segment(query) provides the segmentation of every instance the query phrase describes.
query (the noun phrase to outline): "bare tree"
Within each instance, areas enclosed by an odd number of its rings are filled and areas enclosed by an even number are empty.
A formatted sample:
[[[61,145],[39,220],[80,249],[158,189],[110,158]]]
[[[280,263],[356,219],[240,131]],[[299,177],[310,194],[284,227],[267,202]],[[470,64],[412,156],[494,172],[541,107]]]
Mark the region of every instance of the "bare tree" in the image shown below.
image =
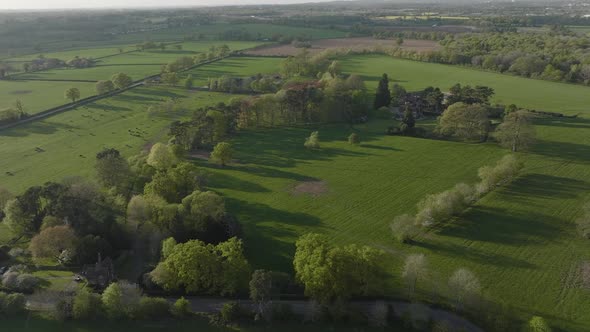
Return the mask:
[[[419,280],[425,278],[427,273],[427,262],[426,258],[424,254],[413,254],[406,257],[404,268],[402,273],[402,277],[407,287],[410,298],[414,297],[416,285]]]

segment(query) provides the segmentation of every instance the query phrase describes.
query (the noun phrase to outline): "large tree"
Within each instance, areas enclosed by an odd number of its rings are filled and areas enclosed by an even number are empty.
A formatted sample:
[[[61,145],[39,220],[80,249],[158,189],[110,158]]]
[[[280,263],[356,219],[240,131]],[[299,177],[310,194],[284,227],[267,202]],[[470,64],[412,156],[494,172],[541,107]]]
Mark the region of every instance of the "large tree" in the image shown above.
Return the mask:
[[[122,73],[117,73],[112,76],[111,80],[116,88],[119,89],[123,89],[131,85],[133,82],[132,78],[126,74]]]
[[[131,175],[131,171],[128,163],[125,158],[121,155],[119,151],[113,148],[106,148],[96,154],[96,160],[95,167],[99,183],[108,188],[115,187],[121,190],[122,189],[127,187],[129,183]]]
[[[41,258],[50,258],[63,263],[69,263],[68,258],[70,259],[74,257],[77,245],[77,237],[74,231],[68,226],[54,226],[43,230],[31,240],[29,248],[33,256],[38,259]]]
[[[316,234],[308,234],[301,237],[296,243],[296,253],[293,261],[297,279],[305,288],[305,294],[322,303],[328,303],[340,300],[345,300],[354,295],[375,295],[374,291],[380,288],[383,273],[380,263],[382,256],[382,252],[368,247],[359,247],[354,245],[343,247],[336,247],[331,245],[326,237]]]
[[[151,166],[160,171],[166,170],[179,162],[172,150],[167,144],[157,143],[152,146],[149,155],[147,159],[147,163]]]
[[[233,154],[233,150],[231,144],[226,142],[222,142],[217,144],[211,154],[210,159],[215,162],[222,166],[224,166],[231,162]]]
[[[80,98],[80,90],[77,88],[70,88],[65,91],[65,98],[70,100],[73,102],[74,102]]]
[[[389,89],[389,79],[387,74],[383,74],[382,78],[380,79],[375,97],[374,104],[374,109],[378,109],[385,106],[385,107],[391,105],[391,93]]]
[[[116,89],[112,81],[108,80],[101,80],[103,81],[98,81],[96,84],[96,92],[100,95],[108,93]]]
[[[483,141],[487,139],[490,126],[490,122],[488,118],[488,112],[485,106],[477,104],[471,105],[463,103],[457,103],[452,105],[445,111],[439,119],[439,123],[437,129],[439,133],[445,136],[452,136],[466,140],[479,140]]]
[[[531,122],[531,114],[523,109],[519,111],[510,112],[504,117],[504,121],[499,125],[494,133],[494,137],[499,141],[501,145],[509,148],[514,152],[515,152],[525,149],[533,144],[535,140],[535,129]]]
[[[243,254],[242,241],[234,238],[215,246],[196,240],[192,240],[185,243],[177,244],[171,251],[168,257],[158,264],[155,270],[150,273],[156,283],[167,290],[183,290],[190,293],[204,293],[226,295],[235,293],[246,288],[250,274],[250,267]]]

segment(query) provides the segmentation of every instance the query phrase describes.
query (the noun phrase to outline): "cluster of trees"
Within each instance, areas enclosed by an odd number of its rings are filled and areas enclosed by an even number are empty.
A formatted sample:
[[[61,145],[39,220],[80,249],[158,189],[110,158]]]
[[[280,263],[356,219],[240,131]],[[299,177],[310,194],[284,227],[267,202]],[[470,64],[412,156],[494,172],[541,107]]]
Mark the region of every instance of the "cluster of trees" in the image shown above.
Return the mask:
[[[63,60],[55,58],[46,58],[42,55],[28,63],[23,64],[23,71],[28,72],[37,71],[63,67],[67,65]]]
[[[305,287],[305,295],[323,304],[345,301],[355,296],[381,295],[385,272],[381,264],[384,253],[371,247],[351,245],[347,246],[333,246],[325,236],[315,234],[308,234],[301,237],[296,243],[296,250],[293,262],[297,280]]]
[[[66,65],[70,67],[77,68],[86,68],[94,66],[96,62],[94,59],[90,58],[85,58],[77,56],[75,56],[75,57],[67,62]]]
[[[100,294],[94,293],[88,289],[83,287],[79,288],[72,296],[61,297],[53,310],[53,316],[60,321],[69,320],[97,320],[101,319],[118,320],[155,320],[164,319],[173,316],[177,318],[185,318],[192,314],[190,310],[190,303],[182,297],[172,304],[163,298],[143,296],[141,289],[137,285],[126,282],[117,282],[111,284]]]
[[[13,123],[26,118],[29,116],[25,111],[23,103],[19,100],[17,100],[13,108],[11,108],[0,110],[0,125],[3,124]]]
[[[100,95],[104,94],[109,93],[118,89],[122,89],[126,88],[131,85],[133,81],[131,77],[124,73],[115,73],[111,78],[111,80],[102,80],[97,82],[95,86],[96,92]]]
[[[417,204],[417,208],[418,212],[414,216],[406,215],[402,215],[395,218],[391,225],[391,229],[395,238],[402,242],[408,242],[415,236],[417,231],[416,226],[423,226],[427,227],[445,222],[452,217],[460,214],[469,206],[475,202],[481,197],[497,187],[505,185],[511,182],[518,176],[523,165],[514,155],[506,155],[495,166],[486,166],[479,169],[478,174],[480,181],[474,185],[469,185],[462,183],[449,190],[439,193],[429,195]]]
[[[164,50],[166,49],[167,45],[163,42],[158,43],[150,41],[146,41],[146,42],[138,44],[135,45],[136,49],[136,50],[140,51],[157,49]]]
[[[207,85],[209,90],[214,91],[219,91],[231,93],[275,93],[279,90],[283,83],[281,78],[271,75],[266,75],[258,74],[258,75],[245,78],[235,77],[224,75],[216,79],[210,78]]]
[[[243,254],[242,241],[234,238],[216,245],[208,244],[198,240],[191,240],[186,243],[178,243],[171,237],[163,242],[162,253],[162,260],[149,275],[154,283],[169,291],[182,291],[188,293],[231,295],[247,290],[251,269]]]
[[[105,193],[97,186],[85,180],[77,178],[66,179],[63,183],[49,182],[42,186],[31,187],[22,194],[6,202],[4,208],[5,217],[3,221],[17,237],[32,237],[29,248],[35,258],[48,258],[65,265],[74,264],[82,264],[95,262],[98,253],[102,253],[104,257],[111,255],[114,251],[127,248],[127,233],[118,219],[117,207],[121,207],[120,198],[111,193]]]
[[[17,293],[13,293],[9,294],[4,292],[0,292],[0,317],[7,318],[17,316],[22,314],[26,312],[26,299],[23,294]]]
[[[1,282],[2,288],[6,290],[11,292],[28,293],[32,293],[41,286],[41,279],[31,274],[29,270],[26,266],[19,264],[10,267],[1,277]],[[0,307],[1,309],[1,302]]]
[[[586,84],[590,83],[590,63],[587,56],[587,52],[590,44],[587,38],[575,35],[550,33],[522,33],[488,33],[448,36],[440,43],[445,46],[443,51],[439,52],[437,62],[470,65],[488,70],[513,73],[518,75],[555,81],[566,81]]]

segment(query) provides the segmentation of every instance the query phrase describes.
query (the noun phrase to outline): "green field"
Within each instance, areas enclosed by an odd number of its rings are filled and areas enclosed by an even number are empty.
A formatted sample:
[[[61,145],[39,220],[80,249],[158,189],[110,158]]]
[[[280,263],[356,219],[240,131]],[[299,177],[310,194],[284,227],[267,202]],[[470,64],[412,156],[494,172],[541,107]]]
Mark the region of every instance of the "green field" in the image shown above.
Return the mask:
[[[258,74],[258,73],[269,74],[278,73],[280,64],[284,60],[280,58],[248,57],[232,57],[220,61],[195,68],[185,73],[185,75],[192,74],[194,79],[195,84],[202,85],[206,85],[209,78],[218,78],[224,75],[228,75],[238,77],[246,77]]]
[[[105,147],[115,147],[127,155],[136,154],[147,144],[155,140],[166,139],[166,128],[175,118],[183,116],[189,108],[194,109],[209,104],[213,104],[227,99],[226,95],[211,93],[192,93],[186,101],[188,105],[177,113],[157,116],[151,116],[145,111],[149,105],[174,97],[187,97],[187,90],[154,88],[137,88],[107,100],[103,100],[36,122],[6,130],[0,131],[0,184],[16,193],[30,186],[75,175],[92,176],[96,153]],[[131,136],[128,130],[141,130],[142,137]],[[36,152],[35,147],[43,148],[43,152]],[[5,174],[10,171],[12,175]]]
[[[514,103],[520,106],[540,110],[557,112],[568,114],[588,113],[590,109],[590,88],[583,86],[529,79],[453,66],[404,60],[378,55],[369,56],[353,56],[342,59],[341,64],[345,72],[358,74],[368,81],[369,89],[374,89],[382,74],[386,73],[390,76],[390,80],[403,86],[409,90],[418,90],[430,86],[439,87],[445,92],[453,85],[457,83],[488,86],[495,89],[496,95],[493,99],[493,103],[508,104]]]
[[[229,46],[232,51],[241,50],[254,47],[265,43],[262,42],[238,42],[230,41],[226,42],[222,41],[205,41],[201,42],[185,42],[178,45],[182,45],[182,50],[175,49],[174,46],[168,46],[166,50],[148,50],[140,52],[132,52],[111,57],[106,58],[100,61],[100,65],[139,64],[165,64],[173,61],[181,57],[187,56],[192,57],[200,53],[207,52],[210,47],[214,46],[218,47],[225,44]]]
[[[67,61],[72,59],[77,56],[83,58],[93,58],[95,59],[119,54],[119,48],[122,48],[124,52],[135,50],[135,45],[110,45],[112,46],[89,47],[78,49],[69,50],[57,52],[40,53],[5,59],[7,61],[30,61],[42,55],[46,58],[55,58]]]
[[[28,73],[24,73],[17,76],[18,80],[25,80],[29,79],[34,80],[85,80],[92,81],[107,80],[111,79],[112,75],[116,73],[122,72],[132,77],[133,80],[140,80],[149,76],[159,74],[161,71],[161,64],[143,65],[125,64],[127,65],[120,65],[104,66],[100,65],[88,68],[77,69],[69,68],[57,69]]]
[[[96,94],[95,89],[95,84],[91,83],[73,82],[54,82],[32,81],[18,81],[0,81],[0,109],[14,107],[16,100],[19,99],[23,104],[27,113],[34,114],[47,109],[69,103],[64,97],[64,93],[67,88],[74,87],[80,89],[82,99]]]
[[[590,261],[590,243],[577,237],[573,220],[580,215],[582,204],[590,199],[590,115],[587,111],[590,100],[587,87],[527,79],[449,66],[394,59],[384,56],[353,56],[341,60],[345,72],[363,75],[372,91],[383,72],[410,90],[436,85],[446,90],[455,83],[490,86],[496,90],[495,102],[570,114],[582,114],[577,118],[549,118],[537,120],[538,144],[529,152],[520,154],[525,163],[523,174],[517,181],[488,195],[458,218],[440,228],[424,234],[412,246],[395,244],[388,227],[395,215],[415,212],[416,203],[426,195],[448,189],[460,182],[475,183],[478,168],[495,162],[509,152],[492,143],[472,144],[383,135],[389,121],[373,121],[351,129],[346,125],[329,125],[318,128],[289,128],[241,131],[232,141],[238,162],[222,169],[201,160],[193,161],[210,172],[209,187],[225,196],[229,210],[236,215],[244,226],[247,256],[256,268],[271,268],[291,272],[295,238],[309,231],[325,233],[336,242],[365,244],[383,249],[388,253],[392,285],[398,285],[402,259],[408,253],[425,252],[434,271],[432,284],[420,286],[423,291],[443,285],[456,268],[467,267],[476,273],[482,284],[486,297],[498,303],[504,303],[523,320],[539,314],[564,331],[586,331],[590,323],[590,292],[582,287],[579,271],[582,263]],[[127,155],[134,154],[151,142],[165,140],[165,127],[173,119],[187,115],[186,110],[226,100],[232,96],[161,88],[142,88],[28,125],[0,132],[0,169],[10,171],[13,177],[0,172],[0,184],[17,193],[32,185],[73,175],[93,176],[94,154],[104,147],[115,147]],[[195,80],[200,85],[207,78],[228,74],[243,76],[277,71],[280,59],[256,58],[230,58],[194,70]],[[145,111],[148,105],[170,97],[183,98],[183,110],[163,116],[151,116]],[[303,143],[311,131],[320,130],[321,150],[312,151],[303,148]],[[315,195],[297,192],[296,185],[312,181],[325,192]],[[354,129],[362,139],[361,146],[350,146],[345,139]],[[129,135],[129,129],[142,130],[142,138]],[[37,146],[45,152],[34,151]]]

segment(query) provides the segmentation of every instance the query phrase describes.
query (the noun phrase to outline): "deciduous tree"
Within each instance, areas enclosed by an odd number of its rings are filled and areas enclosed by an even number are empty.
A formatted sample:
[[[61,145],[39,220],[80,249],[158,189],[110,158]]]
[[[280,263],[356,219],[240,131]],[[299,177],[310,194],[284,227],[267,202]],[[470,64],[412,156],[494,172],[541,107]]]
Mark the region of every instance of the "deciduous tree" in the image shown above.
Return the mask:
[[[73,103],[74,102],[80,98],[80,92],[78,88],[70,88],[65,91],[65,97],[66,99],[70,99]]]
[[[531,114],[523,110],[515,111],[509,113],[504,117],[504,121],[499,125],[494,133],[494,137],[499,141],[501,145],[509,148],[514,152],[520,151],[529,147],[535,142],[535,129],[531,122]]]

